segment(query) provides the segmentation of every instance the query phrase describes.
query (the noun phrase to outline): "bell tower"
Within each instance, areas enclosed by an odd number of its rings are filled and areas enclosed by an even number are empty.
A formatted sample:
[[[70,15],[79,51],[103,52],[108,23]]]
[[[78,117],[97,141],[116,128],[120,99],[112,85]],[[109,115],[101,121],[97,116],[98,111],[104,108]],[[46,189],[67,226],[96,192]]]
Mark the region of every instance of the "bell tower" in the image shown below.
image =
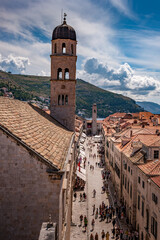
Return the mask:
[[[95,135],[97,134],[97,105],[95,104],[93,104],[92,109],[92,134]]]
[[[64,14],[64,19],[62,24],[58,26],[53,30],[52,39],[51,67],[51,101],[50,105],[51,115],[53,117],[68,129],[75,132],[75,108],[76,104],[75,100],[76,88],[76,63],[77,59],[76,52],[76,43],[77,45],[76,37],[76,33],[74,29],[66,23],[66,14]]]

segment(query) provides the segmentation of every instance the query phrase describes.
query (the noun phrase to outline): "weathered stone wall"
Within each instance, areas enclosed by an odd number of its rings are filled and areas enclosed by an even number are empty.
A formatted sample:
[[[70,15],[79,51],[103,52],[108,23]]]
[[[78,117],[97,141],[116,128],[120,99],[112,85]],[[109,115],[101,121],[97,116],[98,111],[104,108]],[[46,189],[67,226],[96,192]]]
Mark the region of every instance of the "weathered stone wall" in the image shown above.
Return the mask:
[[[66,48],[66,54],[65,52],[66,56],[68,54],[75,56],[76,56],[76,47],[77,41],[69,39],[54,39],[56,40],[52,40],[52,55],[56,55],[63,54],[62,50],[62,46],[65,42]],[[73,45],[73,53],[72,50],[71,45]],[[56,46],[56,53],[55,50],[55,44]]]
[[[58,80],[56,81],[51,81],[51,116],[52,116],[58,121],[65,126],[70,130],[74,131],[75,129],[75,104],[76,106],[75,97],[75,92],[76,82],[71,80]],[[64,105],[60,104],[59,106],[58,103],[58,96],[60,95],[64,95],[64,98],[67,94],[68,98],[68,102],[67,106],[64,102]]]
[[[75,100],[76,96],[75,90],[76,84],[76,63],[77,59],[76,52],[76,47],[77,41],[69,39],[58,39],[52,40],[52,44],[51,65],[51,102],[50,106],[51,110],[51,116],[53,117],[62,124],[70,130],[73,131],[75,130],[75,110],[76,104]],[[65,51],[64,51],[63,45],[65,45]],[[60,75],[59,73],[60,70]]]
[[[160,239],[160,226],[159,228],[160,222],[160,210],[159,206],[160,196],[160,189],[151,179],[150,180],[146,174],[144,174],[137,166],[137,176],[139,176],[141,180],[140,183],[137,183],[137,200],[138,198],[138,194],[140,197],[140,208],[139,210],[137,206],[137,216],[136,223],[137,221],[137,226],[139,226],[139,232],[140,236],[143,234],[144,237],[146,237],[146,239],[153,240],[157,239],[158,240]],[[157,221],[157,238],[154,237],[151,230],[151,219],[153,216],[156,221]],[[157,204],[153,201],[152,197],[152,193],[153,193],[157,196],[158,200]],[[149,213],[149,222],[147,231],[146,232],[147,222],[147,209]],[[142,216],[142,200],[144,203],[144,216]],[[142,186],[142,180],[144,183],[144,189]]]
[[[121,196],[121,171],[122,173],[121,166],[121,152],[116,146],[116,145],[115,143],[114,150],[114,161],[118,168],[119,168],[120,172],[120,176],[118,177],[117,173],[115,171],[115,188],[117,192],[117,196],[120,200]]]
[[[9,137],[0,130],[0,147],[1,151],[0,160],[0,231],[0,240],[34,240],[38,238],[42,223],[49,221],[49,213],[52,217],[52,221],[58,223],[59,219],[59,198],[60,180],[51,180],[46,171],[48,167],[22,146],[17,144],[16,141]]]
[[[132,224],[132,225],[135,230],[136,226],[136,210],[137,192],[137,168],[130,160],[125,154],[122,154],[122,197],[126,204],[127,216],[129,220],[129,223]],[[127,164],[127,169],[124,168],[124,163]],[[126,189],[125,186],[125,180],[126,182]],[[124,178],[124,183],[123,181]]]
[[[57,72],[58,68],[61,68],[62,70],[62,77],[63,75],[62,79],[65,80],[65,74],[64,76],[65,70],[67,67],[69,70],[69,79],[74,80],[76,79],[76,62],[77,58],[76,56],[60,55],[58,56],[51,56],[51,79],[53,80],[57,80]]]
[[[92,134],[95,135],[97,134],[97,105],[95,104],[93,104],[92,109]]]
[[[151,240],[155,240],[155,238],[153,234],[151,232],[151,217],[154,217],[157,222],[157,240],[160,239],[160,188],[152,181],[147,181],[148,185],[148,196],[146,196],[147,200],[148,206],[146,204],[145,209],[149,208],[147,209],[149,209],[150,218],[149,227],[149,231],[151,236]],[[155,204],[155,203],[152,199],[152,193],[154,193],[156,195],[158,200],[157,199],[157,204]]]

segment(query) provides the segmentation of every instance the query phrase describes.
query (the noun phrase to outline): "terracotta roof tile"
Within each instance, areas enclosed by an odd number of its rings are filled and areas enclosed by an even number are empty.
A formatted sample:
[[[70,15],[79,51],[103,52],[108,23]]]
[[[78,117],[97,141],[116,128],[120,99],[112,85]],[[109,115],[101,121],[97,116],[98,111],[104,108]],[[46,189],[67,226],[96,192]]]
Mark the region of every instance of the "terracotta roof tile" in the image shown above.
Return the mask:
[[[51,117],[49,115],[44,113],[42,115],[42,110],[38,110],[35,106],[31,106],[27,103],[12,99],[0,97],[0,125],[17,137],[31,148],[56,166],[58,169],[62,169],[64,164],[65,158],[67,154],[73,132],[67,130]]]
[[[145,174],[152,175],[160,175],[160,160],[152,160],[154,161],[150,161],[144,164],[138,166]]]
[[[113,114],[108,117],[123,117],[127,114],[125,113],[117,112]]]
[[[160,189],[160,176],[154,176],[156,177],[152,177],[151,179]]]

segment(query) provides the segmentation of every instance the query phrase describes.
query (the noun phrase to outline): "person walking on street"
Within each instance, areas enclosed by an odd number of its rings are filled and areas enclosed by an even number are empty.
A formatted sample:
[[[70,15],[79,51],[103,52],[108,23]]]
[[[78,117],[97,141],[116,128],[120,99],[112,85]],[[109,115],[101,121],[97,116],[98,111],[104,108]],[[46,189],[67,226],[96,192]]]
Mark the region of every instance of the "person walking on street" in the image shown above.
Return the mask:
[[[95,211],[95,204],[91,207],[93,207],[93,214],[91,215],[94,215]]]
[[[88,222],[87,217],[85,215],[84,220],[84,222],[85,232],[88,224]]]
[[[102,240],[106,239],[105,238],[105,234],[104,230],[102,230],[101,235]]]
[[[80,203],[82,200],[82,193],[80,193]]]
[[[83,196],[83,201],[87,200],[86,199],[86,195],[84,191]]]
[[[111,210],[109,215],[110,219],[110,223],[112,220],[112,212]]]
[[[98,234],[96,232],[95,236],[95,240],[98,240]]]
[[[94,230],[95,220],[93,218],[91,222],[92,228],[92,232]]]
[[[109,212],[107,210],[106,217],[106,223],[108,223],[109,217]]]
[[[81,213],[80,218],[80,226],[82,226],[83,219],[83,215]]]
[[[115,217],[112,222],[113,228],[114,228],[116,222]]]
[[[76,201],[77,195],[76,191],[74,194],[74,201]]]
[[[98,207],[96,210],[95,219],[99,218],[98,217]]]
[[[112,231],[113,237],[112,238],[116,237],[115,236],[115,229],[114,226]]]
[[[90,235],[90,240],[94,240],[93,234]]]
[[[120,240],[123,240],[124,236],[123,238],[123,229],[120,229]]]
[[[109,240],[109,237],[110,235],[108,231],[106,234],[106,240]]]
[[[93,198],[95,198],[96,194],[96,190],[94,188],[93,193]]]

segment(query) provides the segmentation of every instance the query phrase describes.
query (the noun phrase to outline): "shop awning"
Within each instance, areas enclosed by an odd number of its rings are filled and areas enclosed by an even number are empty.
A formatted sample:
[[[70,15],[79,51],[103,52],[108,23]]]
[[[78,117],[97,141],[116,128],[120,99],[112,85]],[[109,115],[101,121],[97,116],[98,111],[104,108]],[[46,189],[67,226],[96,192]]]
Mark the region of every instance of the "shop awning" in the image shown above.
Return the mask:
[[[84,156],[85,158],[85,152],[81,150],[80,151],[80,155]]]
[[[76,174],[77,176],[86,182],[86,175],[81,172],[80,173],[77,169]]]

